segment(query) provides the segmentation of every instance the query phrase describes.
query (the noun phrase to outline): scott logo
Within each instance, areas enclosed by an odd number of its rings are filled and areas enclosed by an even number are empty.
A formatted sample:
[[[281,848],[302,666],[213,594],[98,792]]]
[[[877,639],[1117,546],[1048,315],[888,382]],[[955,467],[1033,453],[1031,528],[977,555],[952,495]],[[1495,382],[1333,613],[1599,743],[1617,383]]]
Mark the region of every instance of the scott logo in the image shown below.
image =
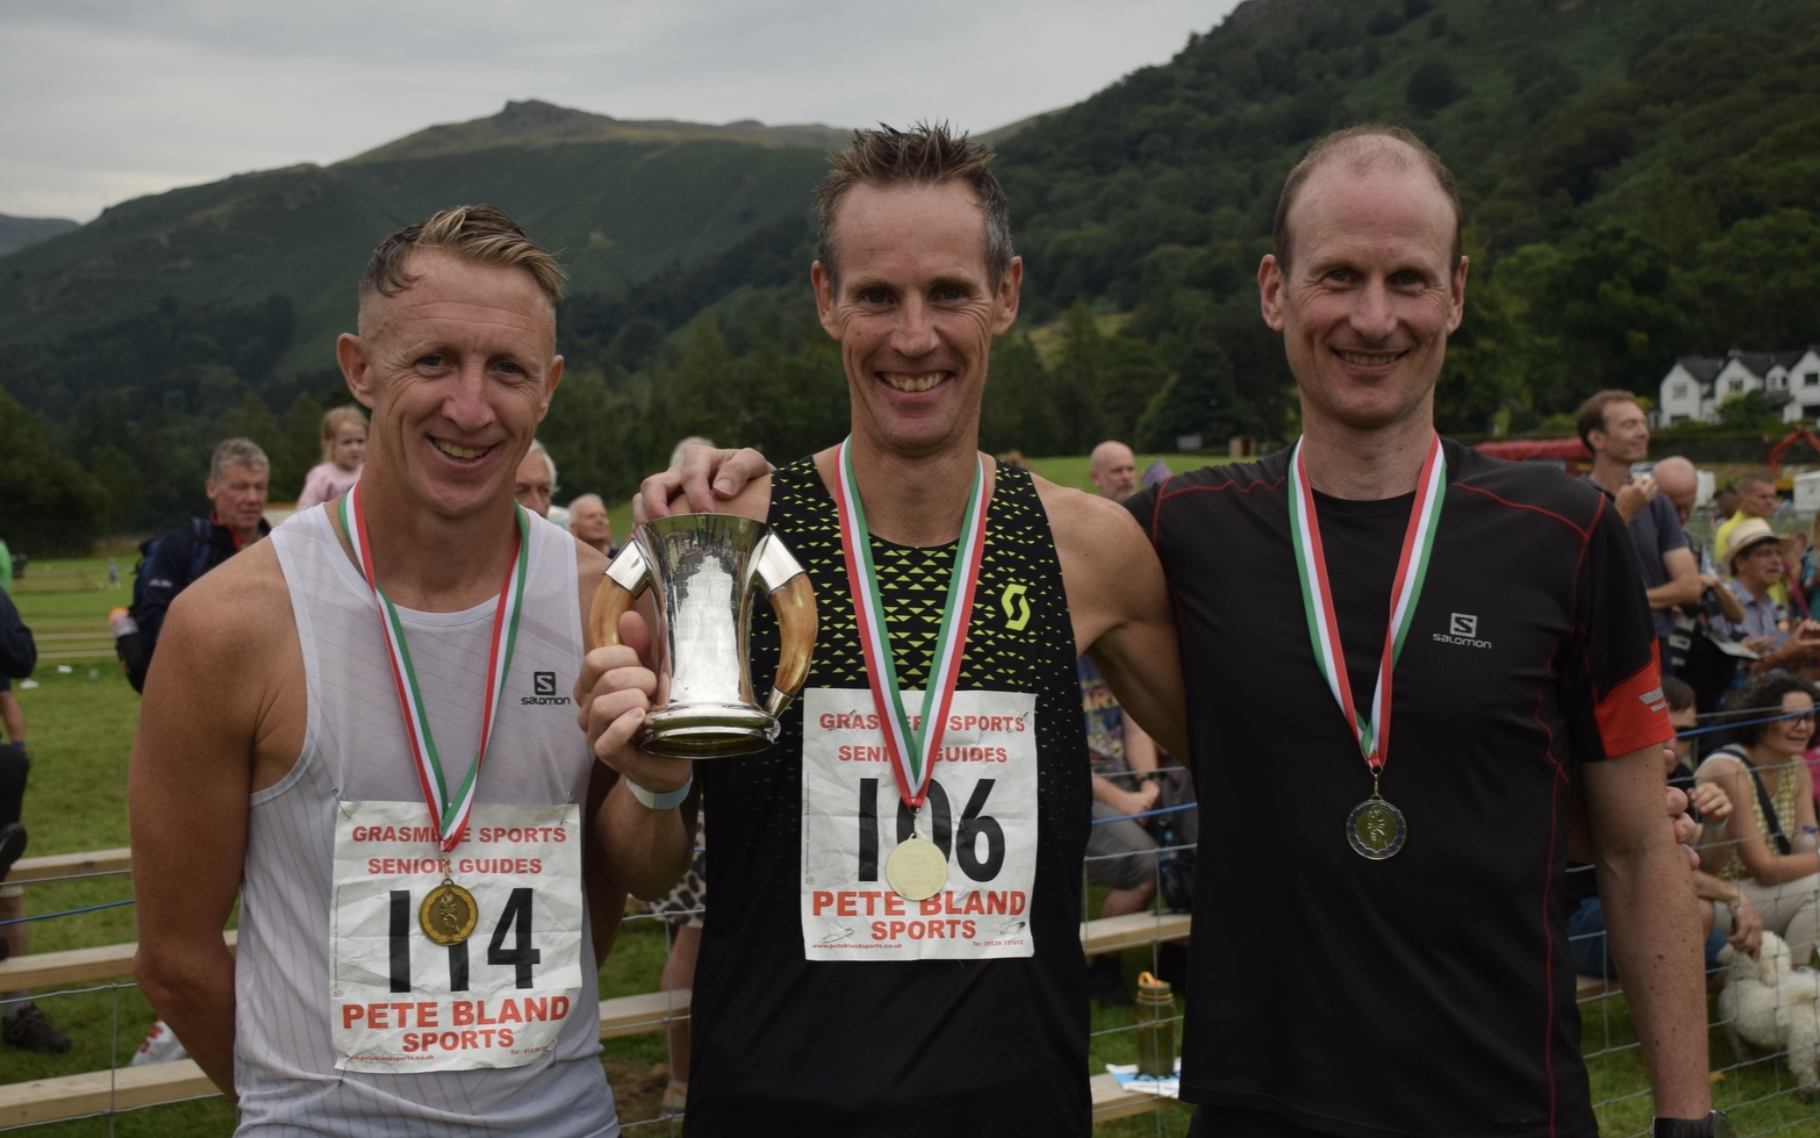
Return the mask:
[[[570,696],[558,694],[557,674],[552,671],[534,671],[533,676],[533,695],[521,697],[521,705],[567,705],[571,703]]]
[[[1007,584],[1001,595],[1001,605],[1007,619],[1006,628],[1011,631],[1022,631],[1029,623],[1032,613],[1031,607],[1027,598],[1027,586],[1020,583]]]
[[[1450,635],[1472,638],[1477,636],[1477,615],[1454,613],[1450,617]]]

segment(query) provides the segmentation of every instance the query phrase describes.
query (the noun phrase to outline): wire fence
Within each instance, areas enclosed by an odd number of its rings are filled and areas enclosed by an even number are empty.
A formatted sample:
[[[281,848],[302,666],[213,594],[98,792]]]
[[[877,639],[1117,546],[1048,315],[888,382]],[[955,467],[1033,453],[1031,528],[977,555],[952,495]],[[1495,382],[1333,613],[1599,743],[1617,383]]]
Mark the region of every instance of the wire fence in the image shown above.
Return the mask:
[[[1719,930],[1709,940],[1710,1078],[1716,1107],[1728,1111],[1740,1135],[1820,1134],[1820,971],[1797,967],[1790,950],[1810,955],[1820,934],[1820,872],[1776,886],[1752,886],[1772,933],[1757,960],[1732,949],[1722,962],[1713,958],[1733,928],[1734,906],[1723,897],[1700,903],[1703,925]],[[1569,868],[1570,943],[1581,993],[1582,1041],[1602,1135],[1646,1136],[1653,1111],[1647,1071],[1621,983],[1605,950],[1603,930],[1591,926],[1581,895],[1590,895],[1591,865]],[[191,1097],[171,1098],[151,1107],[136,1107],[118,1095],[124,1042],[136,1041],[148,1026],[130,980],[75,985],[33,993],[45,1007],[88,1000],[87,1030],[107,1030],[109,1066],[89,1074],[107,1076],[100,1108],[62,1115],[60,1121],[106,1117],[110,1136],[117,1116],[134,1109],[161,1110]],[[679,993],[643,1023],[644,1036],[608,1039],[602,1045],[620,1107],[622,1129],[638,1135],[680,1134],[681,1113],[665,1111],[651,1086],[668,1076],[653,1066],[641,1087],[625,1085],[624,1071],[639,1069],[664,1048],[657,1036],[690,1021]],[[1165,908],[1162,878],[1171,857],[1194,856],[1196,843],[1156,844],[1149,849],[1089,856],[1083,867],[1083,922],[1095,919],[1107,890],[1094,868],[1142,858],[1160,899],[1144,911],[1156,930],[1146,944],[1120,952],[1127,976],[1138,958],[1154,975],[1166,972],[1167,941],[1181,926],[1181,917]],[[1141,1022],[1126,1008],[1097,1009],[1089,1041],[1094,1067],[1133,1063],[1140,1033],[1165,1025],[1180,1041],[1183,1007],[1195,993],[1177,996],[1173,1015]],[[704,911],[700,907],[626,914],[621,946],[644,937],[661,938],[661,960],[670,960],[682,922]],[[1749,842],[1713,840],[1709,835],[1702,846],[1703,864],[1720,884],[1706,889],[1732,896],[1744,888],[1731,864]],[[1097,826],[1120,822],[1150,823],[1185,816],[1196,807],[1189,801],[1095,819]],[[1155,1112],[1149,1124],[1127,1119],[1119,1133],[1180,1133],[1182,1113]],[[30,915],[23,922],[63,919],[133,904],[130,898]],[[30,882],[34,888],[115,874],[69,874]],[[1763,767],[1795,779],[1798,756],[1782,767]],[[1760,714],[1746,723],[1767,722],[1791,716]]]

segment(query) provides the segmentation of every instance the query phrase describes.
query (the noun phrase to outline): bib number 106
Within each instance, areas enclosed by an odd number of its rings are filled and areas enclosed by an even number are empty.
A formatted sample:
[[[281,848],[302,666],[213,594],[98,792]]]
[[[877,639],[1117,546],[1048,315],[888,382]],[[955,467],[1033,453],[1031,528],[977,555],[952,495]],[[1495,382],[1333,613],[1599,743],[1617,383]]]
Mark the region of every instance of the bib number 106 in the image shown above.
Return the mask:
[[[944,856],[954,861],[970,880],[983,883],[996,879],[1003,865],[1006,851],[1006,837],[998,820],[983,813],[996,780],[985,778],[978,780],[956,824],[950,798],[939,781],[930,780],[926,802],[932,820],[933,840]],[[858,806],[858,881],[875,883],[879,878],[879,778],[860,779]],[[896,842],[907,841],[913,830],[914,816],[896,793]],[[983,857],[979,848],[982,837],[986,846]]]
[[[514,968],[516,989],[534,988],[533,967],[541,961],[541,952],[532,945],[534,889],[513,887],[492,933],[487,950],[487,965]],[[394,993],[413,992],[411,974],[411,944],[417,900],[409,890],[392,890],[390,894],[389,944],[390,948],[390,990]],[[469,991],[469,940],[447,946],[450,991]],[[507,947],[508,936],[513,942]]]

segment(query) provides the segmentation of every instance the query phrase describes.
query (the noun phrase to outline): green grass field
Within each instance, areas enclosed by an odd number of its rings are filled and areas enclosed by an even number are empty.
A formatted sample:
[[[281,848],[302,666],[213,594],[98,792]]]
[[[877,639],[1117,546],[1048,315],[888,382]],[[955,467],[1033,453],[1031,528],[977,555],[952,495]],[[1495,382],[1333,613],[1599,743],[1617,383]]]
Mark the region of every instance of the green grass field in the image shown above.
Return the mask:
[[[139,703],[111,657],[39,666],[36,687],[20,691],[35,763],[23,814],[36,856],[127,845],[126,772]],[[76,1045],[67,1056],[44,1056],[0,1046],[0,1084],[73,1074],[126,1064],[152,1021],[152,1011],[135,987],[121,982],[64,994],[36,993],[39,1003]],[[1613,996],[1584,1006],[1584,1038],[1603,1135],[1646,1133],[1651,1112],[1645,1071],[1625,1001]],[[1717,1105],[1732,1111],[1741,1134],[1776,1132],[1820,1135],[1820,1108],[1796,1100],[1786,1066],[1762,1059],[1738,1068],[1723,1030],[1711,1031],[1712,1067],[1727,1073],[1713,1084]],[[53,619],[101,622],[123,594],[105,589],[105,560],[34,563],[16,599],[29,624]],[[103,1135],[198,1138],[231,1134],[234,1114],[219,1098],[38,1127],[47,1138],[99,1138]],[[625,1122],[655,1118],[668,1074],[663,1035],[652,1033],[603,1043],[602,1059]],[[599,976],[602,997],[656,991],[667,948],[665,929],[653,920],[630,920]],[[34,948],[45,951],[124,942],[136,938],[131,905],[33,924]],[[127,899],[133,894],[129,876],[29,886],[28,912],[54,912]],[[1090,1073],[1135,1060],[1131,1010],[1094,1008]],[[1185,1135],[1190,1109],[1174,1104],[1158,1113],[1096,1126],[1096,1138]],[[1033,462],[1044,475],[1067,485],[1085,484],[1085,459]],[[1128,980],[1150,965],[1150,953],[1139,948],[1124,956]],[[1089,891],[1087,906],[1095,914],[1103,889]],[[71,588],[49,590],[36,587],[51,581]]]

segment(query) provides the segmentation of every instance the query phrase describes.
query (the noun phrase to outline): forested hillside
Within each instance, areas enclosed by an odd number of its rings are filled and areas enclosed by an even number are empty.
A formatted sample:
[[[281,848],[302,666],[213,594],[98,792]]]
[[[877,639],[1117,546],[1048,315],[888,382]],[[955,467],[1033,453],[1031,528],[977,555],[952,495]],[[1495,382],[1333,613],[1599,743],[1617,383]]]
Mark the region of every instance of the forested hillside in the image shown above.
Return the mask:
[[[1459,176],[1472,269],[1467,321],[1453,343],[1438,400],[1445,430],[1527,430],[1604,386],[1651,393],[1678,354],[1723,354],[1731,346],[1780,348],[1820,340],[1820,2],[1773,0],[1714,6],[1670,0],[1398,0],[1251,0],[1165,65],[1143,70],[1072,108],[1042,117],[998,144],[1026,274],[1024,319],[996,350],[983,423],[984,446],[1040,454],[1081,452],[1107,436],[1168,450],[1179,435],[1288,437],[1294,433],[1292,384],[1278,339],[1258,319],[1255,279],[1284,175],[1321,133],[1362,120],[1402,123],[1429,140]],[[843,389],[835,360],[815,329],[802,269],[813,252],[804,228],[793,257],[782,257],[788,225],[728,253],[715,271],[610,298],[577,297],[564,327],[566,351],[595,363],[567,397],[617,409],[610,442],[581,414],[550,424],[573,468],[619,490],[686,432],[797,454],[838,434]],[[742,279],[749,289],[689,323],[694,305]]]
[[[1292,436],[1293,394],[1278,341],[1258,320],[1254,280],[1283,174],[1324,131],[1368,119],[1406,124],[1431,142],[1460,178],[1472,272],[1466,323],[1454,342],[1439,398],[1444,428],[1525,430],[1607,385],[1651,392],[1675,356],[1820,341],[1820,0],[1441,0],[1250,0],[1168,62],[1025,126],[997,144],[1027,271],[1024,318],[994,353],[982,442],[1034,454],[1080,452],[1106,436],[1166,447],[1180,434]],[[0,260],[0,382],[25,408],[0,398],[0,416],[89,471],[90,529],[148,529],[181,512],[215,437],[244,429],[272,446],[277,494],[291,493],[313,456],[314,419],[339,388],[327,365],[363,253],[391,226],[452,200],[496,200],[560,253],[576,278],[558,332],[570,366],[544,434],[561,464],[565,491],[623,494],[689,432],[790,456],[838,439],[846,413],[838,358],[815,324],[805,275],[814,248],[805,205],[823,156],[780,136],[766,149],[733,141],[606,141],[570,120],[577,142],[542,124],[536,144],[493,145],[501,125],[428,131],[341,166],[259,174],[125,204],[86,228]],[[0,528],[18,528],[0,486]]]
[[[239,305],[274,293],[289,298],[297,319],[297,338],[274,362],[286,374],[331,366],[331,343],[351,312],[350,286],[374,245],[390,232],[447,205],[487,200],[505,209],[561,257],[578,292],[614,289],[667,268],[717,254],[771,219],[797,211],[825,165],[822,151],[839,133],[826,128],[720,128],[628,123],[534,102],[514,103],[488,120],[435,127],[342,163],[253,173],[134,200],[110,208],[82,229],[0,258],[0,344],[93,330],[153,312],[167,296],[184,307]],[[68,406],[46,405],[47,412],[61,418]]]
[[[1006,181],[1019,213],[1033,319],[1051,317],[1079,296],[1136,316],[1126,330],[1201,392],[1191,403],[1212,436],[1243,430],[1281,436],[1287,374],[1258,340],[1254,278],[1283,176],[1314,138],[1360,120],[1402,123],[1426,138],[1459,176],[1473,269],[1468,318],[1452,353],[1440,396],[1445,427],[1478,432],[1500,411],[1518,427],[1609,385],[1650,392],[1677,355],[1743,347],[1782,348],[1820,339],[1820,5],[1810,0],[1754,0],[1721,6],[1676,0],[1376,0],[1248,0],[1213,34],[1195,37],[1181,54],[1011,138],[1001,148]],[[1236,365],[1228,382],[1219,356]]]

